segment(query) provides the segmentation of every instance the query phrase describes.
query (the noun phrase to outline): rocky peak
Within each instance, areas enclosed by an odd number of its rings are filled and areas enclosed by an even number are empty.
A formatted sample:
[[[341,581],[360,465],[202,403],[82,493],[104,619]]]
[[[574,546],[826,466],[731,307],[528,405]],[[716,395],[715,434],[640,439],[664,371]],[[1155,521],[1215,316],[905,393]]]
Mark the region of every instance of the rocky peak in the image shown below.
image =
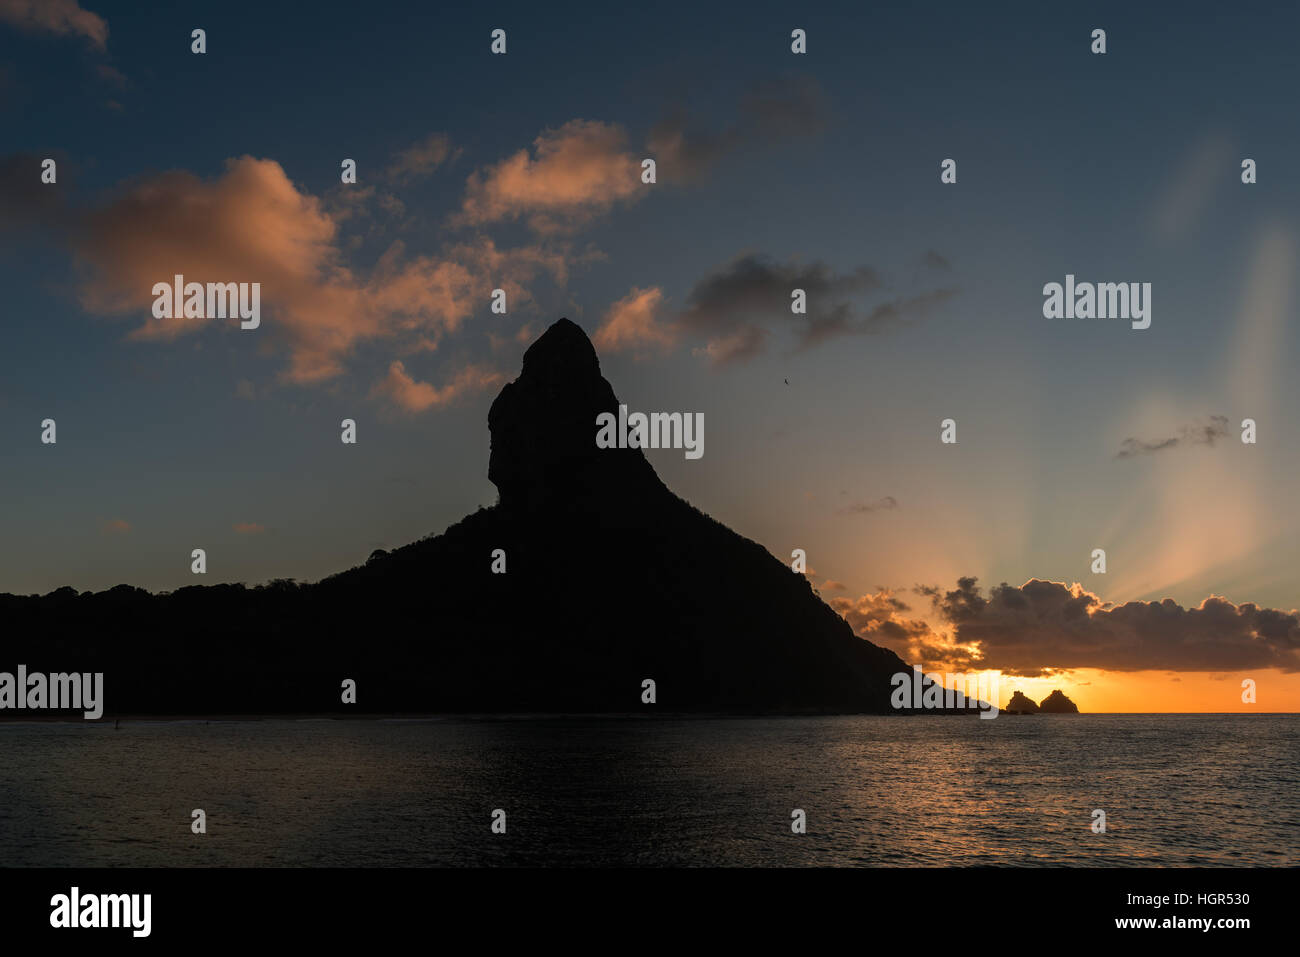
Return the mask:
[[[562,317],[526,350],[520,376],[503,388],[488,412],[491,447],[488,477],[499,489],[501,506],[508,511],[538,512],[550,509],[601,508],[667,492],[640,449],[598,449],[595,443],[597,416],[603,412],[618,413],[619,402],[609,382],[602,376],[596,351],[582,328]]]
[[[1021,692],[1016,690],[1003,710],[1010,713],[1036,713],[1040,710],[1037,704]]]

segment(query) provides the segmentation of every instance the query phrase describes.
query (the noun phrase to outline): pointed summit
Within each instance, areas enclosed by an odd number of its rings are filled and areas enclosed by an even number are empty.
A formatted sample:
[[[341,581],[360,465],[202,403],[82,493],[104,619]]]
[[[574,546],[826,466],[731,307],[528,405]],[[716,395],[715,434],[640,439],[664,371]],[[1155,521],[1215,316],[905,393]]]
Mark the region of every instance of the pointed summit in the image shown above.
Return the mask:
[[[531,373],[543,377],[563,377],[576,379],[600,377],[599,360],[593,345],[581,327],[566,318],[561,318],[551,325],[524,353],[522,371],[525,376]]]
[[[597,415],[607,412],[618,415],[619,402],[610,384],[601,375],[598,357],[586,333],[576,324],[563,317],[547,329],[525,352],[520,378],[506,385],[491,406],[488,419],[491,441],[488,477],[497,486],[502,506],[508,510],[569,512],[576,508],[607,511],[616,500],[623,508],[647,495],[668,494],[640,449],[600,449],[595,445]]]

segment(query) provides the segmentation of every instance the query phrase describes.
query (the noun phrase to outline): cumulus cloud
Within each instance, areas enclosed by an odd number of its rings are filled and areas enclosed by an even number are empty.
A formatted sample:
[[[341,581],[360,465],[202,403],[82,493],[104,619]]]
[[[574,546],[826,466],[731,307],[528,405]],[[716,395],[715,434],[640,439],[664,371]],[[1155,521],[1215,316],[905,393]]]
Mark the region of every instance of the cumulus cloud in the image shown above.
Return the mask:
[[[339,239],[339,217],[315,197],[297,188],[277,162],[245,156],[228,160],[223,174],[206,180],[186,171],[170,171],[131,182],[106,204],[88,212],[77,231],[73,246],[85,269],[80,298],[86,310],[101,313],[135,313],[149,317],[133,334],[138,338],[166,338],[203,328],[208,320],[160,320],[150,317],[153,284],[179,274],[198,282],[260,282],[265,334],[288,352],[287,382],[318,383],[343,373],[345,360],[363,343],[382,339],[434,345],[484,305],[493,288],[504,288],[513,306],[530,299],[528,284],[541,275],[565,283],[568,265],[564,249],[533,246],[505,249],[483,236],[445,246],[437,255],[409,256],[402,242],[393,243],[370,271],[361,273],[345,263]]]
[[[5,22],[27,32],[40,32],[84,37],[95,47],[102,50],[106,48],[108,33],[108,25],[102,17],[81,7],[76,0],[0,0],[0,22]]]
[[[1287,672],[1300,671],[1300,612],[1263,608],[1251,603],[1235,604],[1220,596],[1208,596],[1198,606],[1185,608],[1171,599],[1110,604],[1079,585],[1032,579],[1019,587],[1003,583],[984,594],[973,577],[963,577],[952,590],[920,585],[912,590],[930,603],[928,614],[917,614],[889,588],[857,598],[835,597],[828,602],[862,637],[897,650],[904,658],[927,667],[961,671],[995,669],[1012,676],[1043,677],[1074,670],[1220,672],[1275,668]]]
[[[131,530],[131,524],[122,518],[117,518],[101,522],[101,530],[107,534],[118,534],[125,533]]]
[[[1117,459],[1129,458],[1144,454],[1151,454],[1180,446],[1199,445],[1211,446],[1228,435],[1228,417],[1220,415],[1209,416],[1208,422],[1182,426],[1176,435],[1161,439],[1151,440],[1142,440],[1132,437],[1124,438],[1120,451],[1115,455]]]
[[[631,202],[645,195],[646,187],[641,181],[640,158],[627,149],[627,133],[618,125],[576,118],[557,129],[545,131],[535,139],[532,150],[523,149],[498,163],[469,175],[459,223],[476,225],[523,218],[538,233],[553,233],[578,227],[621,202]]]
[[[1235,604],[1218,596],[1208,596],[1197,607],[1185,608],[1170,599],[1113,605],[1079,586],[1033,579],[1018,587],[1002,583],[983,596],[974,578],[961,578],[955,588],[934,598],[934,608],[953,629],[952,639],[961,646],[978,646],[978,656],[970,656],[965,664],[1026,676],[1040,676],[1063,670],[1094,668],[1118,671],[1160,670],[1193,671],[1234,671],[1253,668],[1275,668],[1290,672],[1300,670],[1300,613],[1260,607],[1252,603]]]
[[[675,344],[678,332],[674,325],[662,316],[664,296],[661,289],[655,287],[643,289],[634,287],[627,295],[614,303],[606,313],[593,338],[594,343],[599,350],[611,352],[630,350],[668,350]]]
[[[233,525],[233,529],[237,534],[245,535],[258,534],[265,531],[265,527],[260,524],[252,522],[240,522]]]
[[[889,647],[901,653],[913,653],[919,645],[931,640],[934,634],[930,626],[925,620],[908,616],[911,607],[888,588],[882,588],[877,591],[857,598],[835,597],[829,601],[830,606],[848,621],[858,635],[874,643]]]
[[[505,376],[498,372],[478,366],[470,366],[460,369],[447,383],[440,387],[414,379],[406,370],[403,361],[393,361],[385,378],[375,385],[371,395],[385,397],[402,410],[414,413],[446,405],[464,395],[499,385],[505,381]]]

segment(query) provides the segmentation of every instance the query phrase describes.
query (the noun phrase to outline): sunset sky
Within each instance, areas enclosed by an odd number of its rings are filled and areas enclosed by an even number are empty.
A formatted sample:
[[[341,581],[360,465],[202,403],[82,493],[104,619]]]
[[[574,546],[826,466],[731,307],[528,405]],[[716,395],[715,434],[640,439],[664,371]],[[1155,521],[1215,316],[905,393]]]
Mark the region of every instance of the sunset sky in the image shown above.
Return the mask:
[[[563,314],[587,329],[617,395],[633,409],[704,412],[704,457],[647,452],[671,489],[785,561],[804,548],[816,588],[864,636],[932,669],[1001,669],[1003,697],[1062,689],[1086,711],[1300,711],[1300,529],[1295,490],[1300,448],[1296,266],[1300,256],[1297,11],[1180,5],[1177,19],[1128,5],[951,5],[830,13],[792,4],[625,4],[596,16],[548,3],[458,13],[401,2],[276,9],[240,1],[146,12],[136,3],[0,0],[0,316],[0,592],[192,585],[190,549],[207,549],[209,582],[318,578],[445,527],[496,496],[487,474],[487,408],[533,338]],[[178,273],[197,281],[261,282],[263,325],[247,332],[230,320],[154,320],[151,286]],[[1043,318],[1043,285],[1070,274],[1082,281],[1152,283],[1152,324]],[[790,314],[792,288],[808,290],[808,316]],[[339,442],[341,419],[357,420],[358,445]],[[489,53],[492,29],[507,30],[507,55]],[[957,420],[957,444],[939,443],[942,419]],[[508,314],[490,313],[492,289],[507,290]],[[793,28],[807,30],[808,54],[790,53]],[[42,419],[57,420],[57,445],[40,443]],[[957,160],[957,184],[940,183],[940,161]],[[39,182],[44,157],[57,160],[57,184]],[[1242,419],[1258,422],[1258,444],[1240,442]],[[358,183],[339,182],[344,158],[357,161]],[[1258,183],[1242,185],[1241,160],[1258,163]],[[1241,679],[1257,681],[1258,703],[1241,702]],[[206,29],[207,53],[190,53],[193,28]],[[1089,52],[1096,27],[1107,30],[1107,54]],[[657,183],[640,182],[645,157],[657,160]],[[1106,549],[1107,573],[1091,572],[1094,548]]]

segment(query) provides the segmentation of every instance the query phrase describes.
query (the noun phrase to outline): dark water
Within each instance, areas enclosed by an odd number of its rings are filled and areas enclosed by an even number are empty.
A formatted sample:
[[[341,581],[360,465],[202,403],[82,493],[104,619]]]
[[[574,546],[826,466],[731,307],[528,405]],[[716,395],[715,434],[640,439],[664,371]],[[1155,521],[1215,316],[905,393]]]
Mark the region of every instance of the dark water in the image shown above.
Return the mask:
[[[0,725],[0,865],[88,866],[193,865],[1028,865],[1300,865],[1300,716],[1005,716],[994,720],[958,717],[867,717],[677,720],[585,719],[163,723]],[[208,834],[191,834],[193,808],[207,811]],[[791,833],[791,810],[807,811],[807,834]],[[489,830],[495,808],[507,811],[505,835]],[[1107,812],[1107,833],[1091,831],[1094,808]]]

